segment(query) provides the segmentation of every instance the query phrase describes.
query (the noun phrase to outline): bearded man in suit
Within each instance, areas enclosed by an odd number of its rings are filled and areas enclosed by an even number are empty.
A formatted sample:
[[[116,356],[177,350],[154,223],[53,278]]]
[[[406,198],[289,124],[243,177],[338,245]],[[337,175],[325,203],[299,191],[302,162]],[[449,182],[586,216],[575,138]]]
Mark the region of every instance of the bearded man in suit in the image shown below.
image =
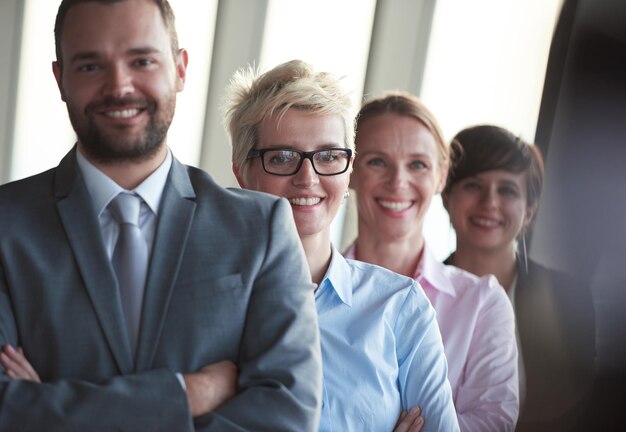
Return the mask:
[[[40,431],[99,430],[166,431],[317,430],[321,401],[321,361],[312,283],[287,201],[247,191],[222,189],[202,170],[182,165],[172,155],[165,138],[175,111],[176,94],[184,87],[188,53],[178,47],[173,14],[167,0],[62,0],[55,25],[57,58],[52,68],[78,141],[55,169],[0,187],[0,363],[5,367],[0,382],[0,430]],[[148,250],[145,264],[131,268],[144,282],[131,284],[133,307],[128,306],[125,278],[113,261],[123,229],[111,204],[121,193],[139,202],[138,242]],[[21,379],[20,367],[30,368],[29,379]]]

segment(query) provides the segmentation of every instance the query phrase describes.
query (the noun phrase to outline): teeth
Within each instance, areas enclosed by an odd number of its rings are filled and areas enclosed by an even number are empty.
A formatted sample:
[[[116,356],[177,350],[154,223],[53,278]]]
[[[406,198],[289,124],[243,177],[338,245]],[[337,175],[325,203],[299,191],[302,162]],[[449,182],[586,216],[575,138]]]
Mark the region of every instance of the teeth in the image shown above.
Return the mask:
[[[294,205],[301,206],[311,206],[319,203],[322,200],[318,197],[312,197],[308,198],[293,198],[289,199],[289,202]]]
[[[485,227],[492,228],[496,227],[500,225],[499,222],[492,219],[476,218],[472,218],[471,221],[477,225],[483,226]]]
[[[127,110],[117,111],[109,111],[105,112],[105,115],[109,117],[116,118],[129,118],[134,116],[138,114],[139,113],[139,109],[125,109]]]
[[[402,211],[407,209],[412,206],[413,202],[411,201],[395,202],[397,201],[388,201],[378,200],[379,204],[383,207],[394,211]]]

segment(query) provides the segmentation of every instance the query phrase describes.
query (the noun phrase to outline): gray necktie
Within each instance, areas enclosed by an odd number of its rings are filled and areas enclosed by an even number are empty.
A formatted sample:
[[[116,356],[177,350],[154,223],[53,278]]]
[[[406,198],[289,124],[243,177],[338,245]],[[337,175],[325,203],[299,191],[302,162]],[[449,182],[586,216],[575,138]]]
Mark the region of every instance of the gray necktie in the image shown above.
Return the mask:
[[[110,203],[108,207],[119,225],[119,236],[112,257],[112,263],[117,276],[129,340],[134,353],[136,348],[148,263],[148,254],[146,241],[138,225],[141,200],[138,196],[120,192]]]

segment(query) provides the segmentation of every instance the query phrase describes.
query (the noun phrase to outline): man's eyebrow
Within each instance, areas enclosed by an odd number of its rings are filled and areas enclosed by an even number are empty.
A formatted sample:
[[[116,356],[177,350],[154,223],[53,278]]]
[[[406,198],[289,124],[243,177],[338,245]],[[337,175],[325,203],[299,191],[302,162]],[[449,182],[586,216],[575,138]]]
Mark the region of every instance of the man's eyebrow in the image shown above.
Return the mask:
[[[80,51],[75,54],[71,57],[70,62],[80,61],[85,60],[91,60],[99,58],[100,56],[97,52],[93,51]]]
[[[79,51],[71,57],[70,62],[89,60],[94,60],[98,59],[102,57],[102,55],[96,51]],[[152,47],[140,47],[127,50],[126,54],[132,56],[137,55],[156,54],[160,54],[162,50]]]
[[[156,48],[152,47],[147,46],[149,47],[141,47],[129,49],[126,54],[132,55],[136,55],[155,54],[160,54],[161,52],[162,51]]]

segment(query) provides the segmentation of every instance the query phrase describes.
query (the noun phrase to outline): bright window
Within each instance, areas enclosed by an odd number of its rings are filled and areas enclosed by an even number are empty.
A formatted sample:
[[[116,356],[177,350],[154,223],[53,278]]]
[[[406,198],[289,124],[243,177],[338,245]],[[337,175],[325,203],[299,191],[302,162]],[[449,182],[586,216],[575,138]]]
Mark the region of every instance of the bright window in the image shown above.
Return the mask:
[[[318,70],[327,71],[339,76],[345,76],[344,88],[351,93],[356,115],[360,106],[369,50],[369,45],[375,9],[375,0],[270,0],[268,10],[261,56],[261,68],[268,69],[288,60],[301,59],[311,64]]]
[[[343,85],[345,90],[351,93],[355,116],[360,107],[369,51],[369,46],[375,9],[375,0],[270,0],[267,17],[260,64],[261,68],[265,70],[292,59],[301,59],[311,64],[318,70],[327,71],[344,78]],[[331,227],[331,237],[334,244],[340,247],[345,207],[341,205],[340,210]]]
[[[504,127],[528,141],[533,142],[538,115],[551,39],[560,8],[561,0],[437,0],[421,96],[440,122],[446,138],[450,140],[459,130],[471,125],[489,123]],[[445,258],[456,242],[446,212],[438,196],[433,202],[425,222],[425,236],[439,258]]]

